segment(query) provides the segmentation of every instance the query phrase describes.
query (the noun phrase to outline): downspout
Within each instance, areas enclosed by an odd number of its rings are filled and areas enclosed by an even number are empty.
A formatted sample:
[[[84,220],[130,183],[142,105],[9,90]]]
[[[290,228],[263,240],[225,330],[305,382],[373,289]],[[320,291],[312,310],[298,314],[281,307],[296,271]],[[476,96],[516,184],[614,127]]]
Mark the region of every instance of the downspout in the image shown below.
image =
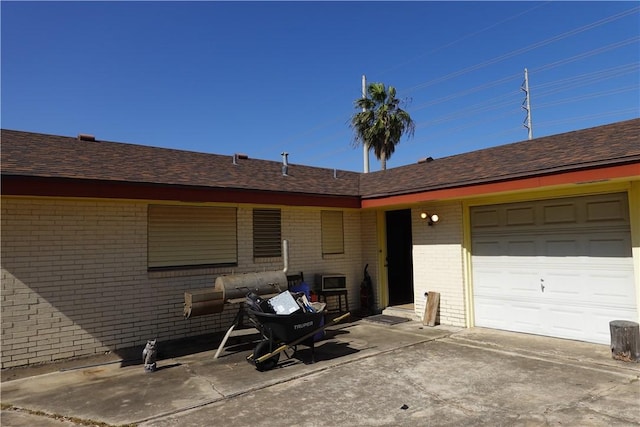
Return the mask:
[[[284,264],[283,273],[286,275],[288,271],[289,267],[289,265],[288,240],[284,239],[282,243],[283,251],[283,260]]]

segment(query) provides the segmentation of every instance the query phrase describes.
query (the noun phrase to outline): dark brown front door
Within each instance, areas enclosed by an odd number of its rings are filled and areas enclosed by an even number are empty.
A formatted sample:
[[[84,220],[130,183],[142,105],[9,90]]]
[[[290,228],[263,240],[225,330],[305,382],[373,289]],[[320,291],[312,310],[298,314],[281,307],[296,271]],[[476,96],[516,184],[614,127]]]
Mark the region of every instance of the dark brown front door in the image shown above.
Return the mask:
[[[388,289],[389,299],[389,306],[400,305],[414,302],[412,268],[412,241],[411,210],[386,211],[387,258]]]

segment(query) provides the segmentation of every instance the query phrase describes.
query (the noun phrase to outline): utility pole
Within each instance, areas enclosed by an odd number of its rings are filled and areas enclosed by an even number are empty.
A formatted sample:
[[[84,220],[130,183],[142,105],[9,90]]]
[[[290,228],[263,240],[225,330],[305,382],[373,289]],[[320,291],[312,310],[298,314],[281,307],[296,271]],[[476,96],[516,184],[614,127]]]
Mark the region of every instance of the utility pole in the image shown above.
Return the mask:
[[[363,155],[364,169],[364,173],[369,173],[369,148],[367,143],[363,141]],[[366,98],[366,76],[362,74],[362,98]],[[363,111],[364,113],[367,109],[363,107]]]
[[[528,139],[531,140],[533,135],[532,132],[532,122],[531,118],[530,97],[528,77],[528,71],[525,67],[524,72],[524,81],[521,89],[525,94],[525,99],[523,102],[522,107],[527,113],[524,123],[524,127],[528,130]]]

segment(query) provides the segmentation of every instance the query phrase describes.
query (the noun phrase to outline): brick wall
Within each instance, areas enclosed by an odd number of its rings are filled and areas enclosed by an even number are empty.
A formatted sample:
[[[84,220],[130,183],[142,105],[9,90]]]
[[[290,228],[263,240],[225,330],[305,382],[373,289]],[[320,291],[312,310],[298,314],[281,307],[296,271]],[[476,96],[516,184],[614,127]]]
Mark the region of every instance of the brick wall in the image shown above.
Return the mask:
[[[252,208],[238,208],[238,266],[234,268],[147,272],[147,203],[6,197],[2,199],[1,217],[2,233],[1,305],[2,315],[2,368],[119,350],[144,344],[148,339],[168,340],[226,330],[231,324],[238,308],[230,307],[220,314],[196,317],[186,320],[182,316],[184,291],[212,286],[216,276],[222,274],[283,269],[282,258],[254,261],[252,251]],[[283,238],[290,241],[290,273],[303,271],[309,283],[317,272],[341,272],[347,275],[351,308],[356,308],[362,266],[360,212],[344,211],[345,254],[322,257],[321,249],[320,209],[290,208],[282,211]]]
[[[139,282],[146,274],[145,212],[143,206],[131,204],[106,204],[90,202],[2,199],[2,367],[40,362],[107,351],[111,348],[137,344],[141,336],[148,337],[152,332],[151,313],[139,307],[150,295],[152,288],[139,286]]]
[[[283,239],[289,240],[290,252],[289,270],[291,274],[302,271],[308,284],[313,285],[315,280],[315,275],[325,273],[341,273],[346,275],[349,298],[349,308],[353,310],[359,307],[359,292],[362,258],[360,211],[344,211],[343,215],[344,237],[344,254],[322,255],[321,229],[320,224],[321,218],[320,209],[300,209],[285,209],[282,214],[283,230]]]
[[[377,211],[363,211],[361,214],[361,226],[362,258],[363,258],[359,277],[361,282],[364,277],[364,268],[368,263],[368,272],[372,280],[374,291],[375,308],[382,308],[381,295],[381,291],[379,281],[379,275],[382,271],[387,272],[384,267],[380,268],[379,263],[379,255],[377,236]]]
[[[414,289],[415,301],[415,312],[421,319],[425,310],[426,299],[424,293],[430,291],[440,292],[440,309],[439,320],[440,324],[465,327],[465,307],[463,253],[462,207],[460,203],[450,203],[430,206],[423,206],[419,209],[412,209]],[[437,213],[441,219],[435,226],[428,226],[425,220],[420,218],[420,212],[425,211]]]

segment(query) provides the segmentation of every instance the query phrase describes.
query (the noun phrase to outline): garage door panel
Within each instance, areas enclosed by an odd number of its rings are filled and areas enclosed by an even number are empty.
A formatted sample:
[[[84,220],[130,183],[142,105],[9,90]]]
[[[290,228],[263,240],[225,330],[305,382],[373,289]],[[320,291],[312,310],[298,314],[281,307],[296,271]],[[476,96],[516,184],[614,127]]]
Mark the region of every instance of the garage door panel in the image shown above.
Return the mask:
[[[570,307],[559,305],[550,305],[544,311],[547,313],[545,317],[546,323],[543,334],[561,338],[574,339],[599,343],[606,344],[610,343],[609,321],[613,319],[618,319],[620,315],[632,315],[629,312],[625,313],[619,311],[611,312],[610,308],[606,307],[587,306],[581,307]]]
[[[514,303],[510,303],[511,308],[511,316],[514,320],[512,326],[520,332],[538,332],[542,322],[542,314],[539,309],[538,305],[533,302],[516,302]]]
[[[536,279],[536,275],[529,272],[520,272],[520,274],[514,274],[510,275],[510,280],[512,284],[511,289],[513,292],[514,296],[527,299],[536,298],[539,293],[539,287]]]
[[[592,296],[591,300],[597,300],[601,304],[617,307],[621,309],[635,309],[635,305],[636,297],[634,289],[628,284],[633,282],[633,271],[632,266],[628,266],[621,267],[618,271],[608,274],[603,271],[591,275],[590,280],[598,284],[598,286],[591,289]]]
[[[477,286],[476,291],[479,296],[486,295],[490,295],[494,294],[499,295],[503,293],[506,285],[508,282],[507,277],[508,273],[505,271],[500,269],[498,263],[486,261],[488,262],[482,262],[477,268],[474,273],[474,275],[477,279]]]
[[[526,239],[515,237],[505,240],[505,236],[493,236],[491,240],[478,240],[475,244],[474,254],[478,256],[490,257],[503,256],[519,256],[528,257],[535,256],[539,251],[537,248],[538,242],[533,238]],[[492,240],[497,238],[502,239],[502,241]]]
[[[630,293],[629,284],[633,282],[633,266],[630,260],[619,260],[613,263],[608,259],[589,258],[585,257],[564,259],[540,257],[532,260],[518,259],[511,264],[505,259],[498,260],[480,259],[474,262],[474,295],[502,296],[509,294],[515,299],[522,297],[543,297],[551,303],[555,300],[559,303],[584,303],[597,301],[601,304],[634,307],[635,293]]]
[[[578,220],[577,209],[574,203],[558,203],[560,204],[555,204],[544,206],[542,210],[543,214],[543,224],[559,224],[576,223]]]
[[[504,269],[504,262],[485,262],[474,271],[474,276],[475,292],[477,296],[489,296],[501,298],[510,293],[513,298],[524,298],[535,296],[539,292],[538,275],[529,269],[530,262],[522,261],[508,269]]]
[[[612,310],[608,307],[600,307],[591,311],[587,319],[585,320],[589,326],[589,330],[594,337],[593,343],[594,342],[605,344],[610,344],[611,337],[610,335],[609,322],[616,319],[638,321],[634,309],[626,309]]]
[[[578,303],[588,298],[586,290],[579,285],[581,274],[568,271],[559,271],[547,273],[541,281],[541,291],[546,302],[550,304],[563,302],[572,303]],[[576,285],[570,286],[571,282]]]
[[[567,239],[550,239],[545,242],[543,242],[544,254],[549,257],[560,257],[565,256],[568,254],[580,254],[580,243],[574,239]]]
[[[608,200],[603,199],[599,200],[587,201],[585,202],[586,210],[586,219],[588,222],[617,221],[624,223],[628,221],[628,209],[626,203],[625,204],[626,199],[617,198]]]
[[[511,240],[507,242],[507,247],[506,252],[509,256],[530,257],[535,256],[538,252],[536,239],[524,240],[520,239],[518,240]]]
[[[627,259],[619,259],[612,263],[609,258],[592,258],[581,271],[581,282],[583,291],[583,295],[580,301],[590,303],[596,305],[602,305],[621,308],[635,308],[635,294],[633,272],[633,263],[631,258]]]
[[[482,320],[476,326],[500,329],[506,329],[521,332],[530,332],[539,328],[540,320],[537,306],[535,302],[523,300],[519,301],[506,300],[498,298],[486,298],[480,297],[479,311],[475,314]],[[515,319],[515,321],[510,321],[506,319]]]
[[[535,224],[535,208],[531,206],[526,206],[524,207],[508,208],[505,210],[506,214],[506,224],[510,226],[532,225]]]
[[[545,311],[548,313],[548,319],[547,326],[551,331],[555,331],[554,336],[571,337],[577,337],[581,335],[584,327],[583,321],[585,316],[584,307],[569,307],[561,305],[549,304]]]
[[[505,316],[500,313],[505,310],[504,301],[494,299],[487,297],[479,296],[477,299],[478,303],[476,310],[476,316],[482,321],[476,326],[480,326],[499,329],[505,329],[508,325],[505,319]]]
[[[480,257],[484,257],[499,256],[504,253],[501,247],[502,246],[500,242],[493,240],[495,241],[478,241],[475,245],[474,254]]]
[[[500,225],[498,209],[490,206],[488,207],[480,207],[476,208],[471,212],[471,216],[473,224],[476,229],[481,229],[484,227],[490,228],[490,229]]]
[[[472,209],[472,271],[476,325],[602,343],[609,343],[609,322],[614,319],[637,320],[633,264],[626,193],[613,194],[487,206]],[[480,227],[473,222],[480,218]]]
[[[587,240],[586,246],[588,256],[595,257],[617,258],[632,257],[631,249],[630,234],[614,233],[613,232],[605,236],[595,236]]]

